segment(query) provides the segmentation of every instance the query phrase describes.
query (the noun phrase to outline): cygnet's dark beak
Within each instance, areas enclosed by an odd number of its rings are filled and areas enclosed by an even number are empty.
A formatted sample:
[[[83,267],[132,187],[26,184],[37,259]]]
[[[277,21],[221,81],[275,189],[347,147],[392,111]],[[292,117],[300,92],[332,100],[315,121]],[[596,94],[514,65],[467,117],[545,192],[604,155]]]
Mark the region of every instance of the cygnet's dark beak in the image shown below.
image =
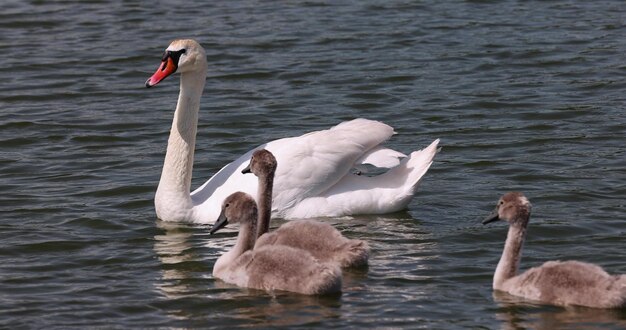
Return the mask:
[[[219,230],[227,225],[228,221],[227,217],[226,217],[224,212],[223,209],[218,218],[212,227],[209,233],[211,235],[212,235]]]
[[[248,164],[242,171],[241,173],[244,174],[252,173],[251,172],[250,164]]]
[[[483,225],[486,224],[496,221],[500,220],[498,213],[498,208],[496,208],[490,215],[485,218],[482,222]]]

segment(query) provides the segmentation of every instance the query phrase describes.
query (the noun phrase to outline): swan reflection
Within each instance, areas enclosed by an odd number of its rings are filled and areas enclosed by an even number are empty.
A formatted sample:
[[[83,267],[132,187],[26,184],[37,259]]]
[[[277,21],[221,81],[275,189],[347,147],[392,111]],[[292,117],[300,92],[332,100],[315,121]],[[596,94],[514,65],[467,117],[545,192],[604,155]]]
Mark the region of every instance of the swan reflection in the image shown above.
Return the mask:
[[[233,243],[234,236],[219,240],[208,239],[208,227],[188,224],[167,222],[158,220],[156,223],[158,228],[162,230],[162,234],[154,235],[154,249],[158,258],[162,265],[161,280],[157,282],[156,287],[169,299],[175,299],[207,291],[211,272],[212,264],[219,255]]]

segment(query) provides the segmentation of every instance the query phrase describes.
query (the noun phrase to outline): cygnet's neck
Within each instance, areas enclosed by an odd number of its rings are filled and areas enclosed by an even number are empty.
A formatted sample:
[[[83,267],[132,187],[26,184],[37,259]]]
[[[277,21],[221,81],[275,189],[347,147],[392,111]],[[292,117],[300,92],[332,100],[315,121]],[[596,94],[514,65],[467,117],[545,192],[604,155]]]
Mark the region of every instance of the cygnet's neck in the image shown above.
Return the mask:
[[[200,101],[206,78],[206,69],[199,71],[181,73],[179,96],[169,138],[161,177],[155,198],[156,211],[159,218],[170,220],[188,220],[193,206],[190,195],[190,191],[199,108]]]
[[[236,243],[230,251],[227,253],[231,255],[233,261],[235,259],[247,251],[253,249],[254,245],[256,241],[256,219],[250,219],[250,220],[240,225],[239,231]]]
[[[240,256],[249,250],[252,250],[256,241],[256,236],[257,228],[256,221],[257,214],[253,213],[254,219],[250,219],[240,225],[239,232],[236,243],[231,250],[219,257],[214,266],[213,275],[217,276],[236,260]]]
[[[504,290],[503,286],[507,280],[516,276],[520,263],[522,250],[526,234],[527,221],[514,221],[510,224],[506,241],[502,255],[495,272],[493,280],[493,288],[497,290]]]
[[[271,218],[271,214],[272,198],[273,189],[274,173],[270,173],[266,174],[262,174],[258,176],[258,187],[257,198],[259,207],[258,220],[258,227],[257,238],[269,231],[269,226]]]

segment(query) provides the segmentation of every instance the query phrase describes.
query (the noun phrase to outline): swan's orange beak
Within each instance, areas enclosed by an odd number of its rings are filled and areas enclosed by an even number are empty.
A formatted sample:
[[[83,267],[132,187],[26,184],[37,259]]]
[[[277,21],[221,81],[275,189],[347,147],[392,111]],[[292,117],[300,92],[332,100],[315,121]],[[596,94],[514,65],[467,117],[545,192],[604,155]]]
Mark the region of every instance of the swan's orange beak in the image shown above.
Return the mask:
[[[145,86],[149,88],[156,85],[168,76],[172,74],[176,71],[177,67],[177,62],[176,64],[171,56],[165,56],[161,64],[155,73],[146,81]]]

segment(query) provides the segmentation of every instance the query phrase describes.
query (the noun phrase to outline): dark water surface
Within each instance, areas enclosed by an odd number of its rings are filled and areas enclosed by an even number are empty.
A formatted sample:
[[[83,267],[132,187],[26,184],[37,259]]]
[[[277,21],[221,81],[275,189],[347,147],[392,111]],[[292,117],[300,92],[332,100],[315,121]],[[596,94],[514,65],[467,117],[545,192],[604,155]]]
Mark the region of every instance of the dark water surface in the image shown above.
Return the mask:
[[[0,326],[10,328],[162,327],[167,328],[208,328],[245,327],[495,329],[626,328],[626,311],[552,307],[492,294],[491,279],[507,233],[504,225],[481,226],[480,222],[504,191],[522,190],[534,206],[522,269],[553,259],[575,259],[597,263],[612,273],[626,273],[626,133],[626,3],[622,1],[195,1],[92,1],[2,1],[0,10]],[[178,90],[177,76],[148,91],[142,85],[159,64],[160,56],[173,38],[195,37],[207,50],[210,69],[201,109],[193,186],[197,187],[229,161],[264,141],[325,128],[358,116],[385,121],[399,132],[388,145],[407,153],[441,137],[443,148],[406,213],[327,219],[349,237],[369,240],[373,251],[368,270],[346,272],[342,297],[307,297],[234,288],[211,278],[214,261],[234,240],[235,232],[209,237],[206,226],[163,223],[156,219],[152,200],[159,176]]]

